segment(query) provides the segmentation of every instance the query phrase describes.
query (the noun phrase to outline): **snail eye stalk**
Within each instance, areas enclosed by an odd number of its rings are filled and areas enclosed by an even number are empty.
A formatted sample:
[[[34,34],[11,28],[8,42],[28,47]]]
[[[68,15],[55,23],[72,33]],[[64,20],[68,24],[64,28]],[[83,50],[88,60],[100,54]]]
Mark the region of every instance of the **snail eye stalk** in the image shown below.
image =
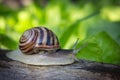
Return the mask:
[[[75,49],[78,43],[79,39],[78,37],[76,41],[74,44],[72,49]]]
[[[77,49],[73,51],[76,51],[73,53],[77,54],[81,49],[85,48],[88,44],[89,43],[86,43],[84,44]]]
[[[79,38],[77,38],[77,39],[72,49],[73,49],[73,53],[76,54],[82,49],[86,47],[88,44],[89,43],[86,43],[81,46],[77,49],[76,48],[77,44],[78,45]]]

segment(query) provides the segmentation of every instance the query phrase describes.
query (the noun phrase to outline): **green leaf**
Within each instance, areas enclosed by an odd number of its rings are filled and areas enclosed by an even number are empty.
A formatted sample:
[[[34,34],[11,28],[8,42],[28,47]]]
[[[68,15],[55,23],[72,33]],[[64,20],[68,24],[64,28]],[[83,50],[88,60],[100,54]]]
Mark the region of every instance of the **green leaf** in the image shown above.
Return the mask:
[[[86,42],[88,43],[88,46],[81,50],[80,53],[77,54],[77,57],[80,58],[94,61],[106,63],[116,64],[120,65],[120,48],[119,44],[118,44],[105,32],[103,31],[90,38],[85,41]]]
[[[3,46],[6,48],[11,49],[16,49],[17,47],[17,43],[12,39],[6,35],[2,34],[0,34],[0,47]]]
[[[60,41],[63,47],[64,47],[71,36],[73,34],[74,30],[77,30],[79,26],[78,26],[81,22],[93,17],[99,14],[99,11],[95,12],[81,19],[79,19],[74,23],[65,29],[65,30],[62,34],[60,38]]]

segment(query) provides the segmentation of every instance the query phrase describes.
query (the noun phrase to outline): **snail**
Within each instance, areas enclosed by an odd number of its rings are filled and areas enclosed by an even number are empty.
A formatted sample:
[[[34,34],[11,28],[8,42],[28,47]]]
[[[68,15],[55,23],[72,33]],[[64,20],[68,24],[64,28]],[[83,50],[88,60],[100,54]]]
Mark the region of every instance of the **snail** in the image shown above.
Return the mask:
[[[24,32],[20,38],[19,43],[19,49],[12,51],[6,54],[7,57],[13,60],[15,60],[26,64],[35,65],[65,65],[74,63],[77,59],[75,55],[77,53],[81,50],[81,47],[77,49],[75,49],[78,42],[78,38],[73,47],[73,49],[61,49],[58,38],[57,37],[51,30],[46,28],[47,27],[34,27],[30,29],[29,29]]]

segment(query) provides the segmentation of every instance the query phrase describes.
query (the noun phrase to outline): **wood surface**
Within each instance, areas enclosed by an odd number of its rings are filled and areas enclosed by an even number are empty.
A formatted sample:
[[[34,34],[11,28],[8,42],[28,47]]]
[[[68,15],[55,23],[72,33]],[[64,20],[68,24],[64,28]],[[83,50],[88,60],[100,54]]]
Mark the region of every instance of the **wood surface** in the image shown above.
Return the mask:
[[[39,66],[27,65],[20,62],[14,61],[10,59],[8,59],[5,55],[6,53],[10,51],[11,50],[1,50],[0,48],[0,80],[120,80],[120,66],[116,65],[108,64],[106,64],[95,62],[85,60],[81,60],[78,62],[76,62],[70,65],[60,66]]]

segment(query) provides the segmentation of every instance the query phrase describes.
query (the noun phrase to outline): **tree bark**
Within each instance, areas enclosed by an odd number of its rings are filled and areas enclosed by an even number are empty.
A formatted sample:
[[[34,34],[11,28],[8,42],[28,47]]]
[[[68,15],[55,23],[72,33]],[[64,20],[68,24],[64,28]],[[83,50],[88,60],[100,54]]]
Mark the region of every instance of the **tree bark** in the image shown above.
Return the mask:
[[[106,64],[95,62],[84,60],[82,60],[78,62],[76,62],[70,65],[60,66],[35,66],[24,64],[20,62],[14,61],[10,59],[8,59],[5,55],[5,53],[9,51],[10,50],[0,50],[0,80],[120,80],[120,66],[110,64]]]

